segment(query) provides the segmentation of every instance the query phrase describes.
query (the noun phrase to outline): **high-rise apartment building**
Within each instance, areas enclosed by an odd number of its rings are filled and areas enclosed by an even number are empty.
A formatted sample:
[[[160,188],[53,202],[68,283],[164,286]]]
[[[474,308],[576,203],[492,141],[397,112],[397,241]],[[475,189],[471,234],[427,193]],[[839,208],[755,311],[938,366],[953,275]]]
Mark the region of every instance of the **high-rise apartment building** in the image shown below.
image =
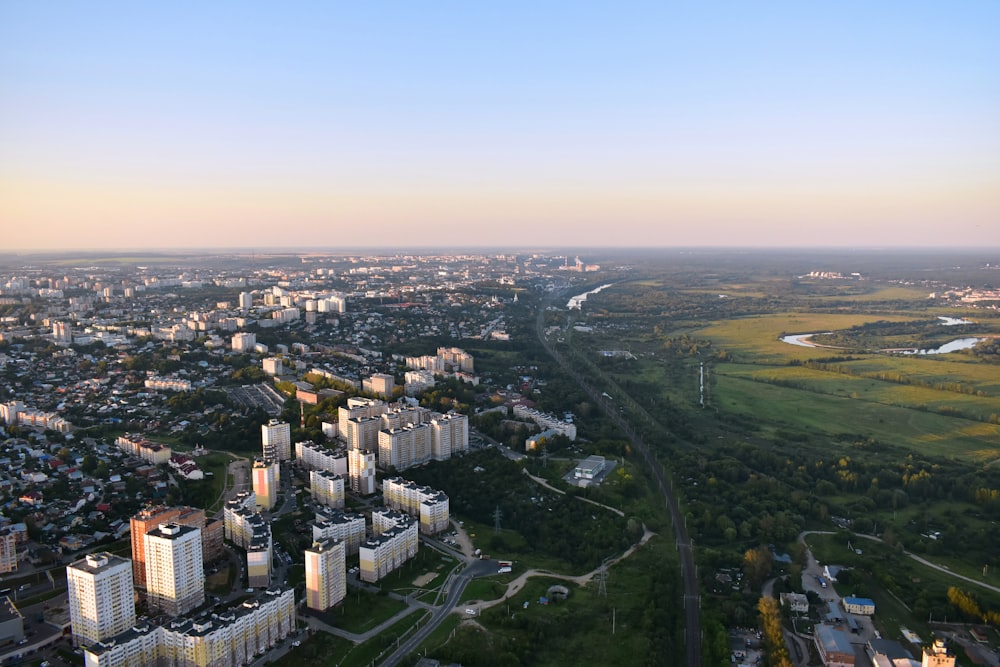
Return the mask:
[[[335,508],[343,508],[345,504],[345,496],[344,479],[338,474],[323,470],[312,470],[310,474],[310,489],[312,497],[318,504]]]
[[[469,428],[467,416],[459,413],[448,413],[431,420],[431,443],[432,457],[436,460],[447,460],[454,454],[460,452],[467,452],[469,448]]]
[[[352,417],[346,421],[346,429],[343,433],[346,441],[348,450],[359,449],[368,449],[375,450],[378,445],[378,434],[381,427],[381,420],[377,417]]]
[[[395,510],[380,509],[372,511],[372,523],[375,535],[363,543],[359,551],[361,580],[370,583],[378,581],[416,555],[419,543],[417,522],[409,516]]]
[[[348,462],[346,453],[341,449],[331,449],[323,445],[316,444],[310,441],[295,442],[295,456],[298,463],[307,470],[326,470],[344,476],[348,476]]]
[[[145,554],[145,544],[144,537],[148,531],[167,523],[176,523],[198,528],[201,532],[203,562],[209,562],[223,555],[222,525],[214,520],[207,520],[204,509],[185,507],[147,506],[130,519],[130,529],[133,577],[134,585],[141,591],[146,589]]]
[[[376,475],[376,459],[374,451],[363,449],[348,449],[349,477],[350,486],[353,492],[365,496],[376,493],[377,488]]]
[[[292,452],[290,432],[290,425],[286,422],[282,422],[276,419],[271,419],[268,423],[261,426],[263,458],[278,461],[288,460],[292,458]]]
[[[311,548],[305,551],[305,567],[306,601],[308,607],[322,612],[342,601],[346,595],[345,546],[340,540],[329,539],[314,542]]]
[[[247,333],[241,332],[233,335],[231,339],[231,346],[233,351],[242,352],[251,352],[255,350],[256,344],[256,335],[253,333]]]
[[[239,296],[239,308],[244,309],[248,309],[252,307],[253,303],[253,298],[252,293],[246,292],[241,292]]]
[[[273,460],[258,459],[254,461],[251,472],[253,490],[256,495],[256,503],[258,508],[269,511],[274,507],[279,489],[280,477],[280,468],[278,463]]]
[[[382,373],[377,373],[364,380],[362,385],[364,391],[375,394],[383,398],[389,398],[392,396],[395,386],[394,376]]]
[[[200,529],[175,523],[165,523],[145,534],[146,580],[149,608],[174,616],[183,614],[204,603],[205,598]]]
[[[126,559],[107,553],[95,553],[73,563],[66,567],[68,602],[74,644],[88,645],[111,637],[125,631],[136,622],[131,563]]]
[[[449,527],[450,513],[448,496],[442,492],[398,477],[383,480],[383,496],[386,507],[399,510],[419,520],[419,529],[422,534],[433,535],[445,530]]]
[[[341,434],[346,437],[348,427],[347,424],[348,420],[354,418],[376,418],[388,411],[388,407],[382,400],[356,397],[352,397],[348,399],[346,407],[342,407],[338,408],[338,429]]]
[[[415,465],[431,461],[432,441],[432,426],[427,424],[412,424],[398,429],[381,430],[378,434],[378,466],[384,470],[392,468],[400,471]]]
[[[272,588],[235,607],[195,619],[175,619],[162,626],[145,622],[86,649],[84,657],[87,667],[146,667],[150,666],[201,667],[232,667],[246,665],[288,636],[295,626],[295,598],[293,589]]]
[[[312,529],[313,542],[335,539],[343,542],[346,556],[357,555],[366,535],[366,524],[364,515],[323,508],[319,508],[316,513],[316,517]]]

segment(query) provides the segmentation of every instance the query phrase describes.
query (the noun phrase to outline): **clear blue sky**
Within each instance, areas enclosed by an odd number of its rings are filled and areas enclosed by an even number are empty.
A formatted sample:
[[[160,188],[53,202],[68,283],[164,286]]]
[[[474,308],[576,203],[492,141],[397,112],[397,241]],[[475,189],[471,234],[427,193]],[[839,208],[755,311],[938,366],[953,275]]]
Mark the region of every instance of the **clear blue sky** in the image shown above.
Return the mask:
[[[1000,245],[1000,2],[798,2],[759,3],[585,2],[276,3],[10,2],[0,4],[0,228],[10,249],[216,246],[725,245]]]

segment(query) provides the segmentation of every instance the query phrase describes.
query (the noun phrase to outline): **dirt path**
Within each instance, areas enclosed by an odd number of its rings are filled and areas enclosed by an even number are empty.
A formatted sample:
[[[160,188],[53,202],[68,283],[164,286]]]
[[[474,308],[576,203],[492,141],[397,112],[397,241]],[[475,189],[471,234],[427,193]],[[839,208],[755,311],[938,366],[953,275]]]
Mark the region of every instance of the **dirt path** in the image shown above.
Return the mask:
[[[535,569],[527,570],[508,584],[504,596],[495,600],[481,602],[474,605],[468,605],[484,609],[498,605],[521,590],[529,578],[535,576],[543,576],[572,582],[581,586],[588,583],[600,574],[601,568],[599,567],[587,573],[578,576],[558,574],[547,570]],[[628,557],[640,547],[648,542],[656,534],[643,525],[644,533],[639,542],[633,545],[620,555],[608,561],[606,565],[609,567]]]
[[[565,495],[565,491],[559,489],[551,485],[544,479],[530,474],[525,468],[521,470],[531,479],[542,486],[558,494]],[[595,501],[587,498],[576,496],[579,500],[611,511],[623,517],[625,516],[624,512],[615,508]]]

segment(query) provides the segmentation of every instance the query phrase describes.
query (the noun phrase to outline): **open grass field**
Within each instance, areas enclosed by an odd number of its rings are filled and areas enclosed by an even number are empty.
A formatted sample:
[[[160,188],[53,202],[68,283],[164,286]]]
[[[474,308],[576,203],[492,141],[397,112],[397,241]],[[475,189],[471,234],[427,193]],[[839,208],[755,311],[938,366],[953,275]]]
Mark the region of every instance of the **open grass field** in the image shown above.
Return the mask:
[[[856,376],[798,366],[782,367],[762,367],[753,365],[721,364],[714,368],[717,376],[737,377],[761,383],[776,384],[818,394],[852,398],[856,400],[881,404],[916,408],[988,422],[991,415],[1000,414],[1000,402],[995,395],[973,395],[925,386],[901,384],[895,382]],[[923,379],[906,373],[905,378],[931,383],[939,378],[930,377]],[[984,389],[976,389],[973,383],[960,383],[976,391],[985,394]],[[900,371],[884,371],[889,374],[896,374]]]
[[[893,315],[847,314],[804,312],[783,313],[743,317],[717,321],[695,332],[699,336],[709,339],[741,360],[754,361],[762,363],[786,363],[793,358],[801,360],[828,357],[837,354],[837,350],[797,346],[782,342],[780,338],[785,335],[813,333],[839,330],[866,323],[881,320],[899,322],[923,320],[927,318]]]
[[[989,461],[1000,458],[1000,426],[914,409],[855,399],[848,395],[822,394],[760,382],[735,375],[718,374],[714,400],[719,409],[748,415],[777,429],[790,427],[800,431],[835,435],[844,434],[871,437],[885,444],[938,456],[976,461]]]

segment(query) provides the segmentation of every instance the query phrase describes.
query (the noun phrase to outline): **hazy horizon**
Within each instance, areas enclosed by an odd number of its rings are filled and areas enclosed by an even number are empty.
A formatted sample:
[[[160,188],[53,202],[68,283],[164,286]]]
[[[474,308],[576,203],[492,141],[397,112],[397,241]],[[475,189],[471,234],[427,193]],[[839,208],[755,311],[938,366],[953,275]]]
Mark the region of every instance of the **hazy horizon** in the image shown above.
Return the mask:
[[[0,72],[5,102],[0,108],[0,219],[6,251],[32,252],[220,248],[411,248],[882,248],[1000,247],[1000,41],[994,39],[1000,4],[979,0],[956,9],[928,2],[886,7],[853,1],[822,7],[789,2],[720,8],[637,2],[606,6],[564,2],[494,6],[325,5],[259,6],[232,3],[155,5],[8,4],[0,8]]]

